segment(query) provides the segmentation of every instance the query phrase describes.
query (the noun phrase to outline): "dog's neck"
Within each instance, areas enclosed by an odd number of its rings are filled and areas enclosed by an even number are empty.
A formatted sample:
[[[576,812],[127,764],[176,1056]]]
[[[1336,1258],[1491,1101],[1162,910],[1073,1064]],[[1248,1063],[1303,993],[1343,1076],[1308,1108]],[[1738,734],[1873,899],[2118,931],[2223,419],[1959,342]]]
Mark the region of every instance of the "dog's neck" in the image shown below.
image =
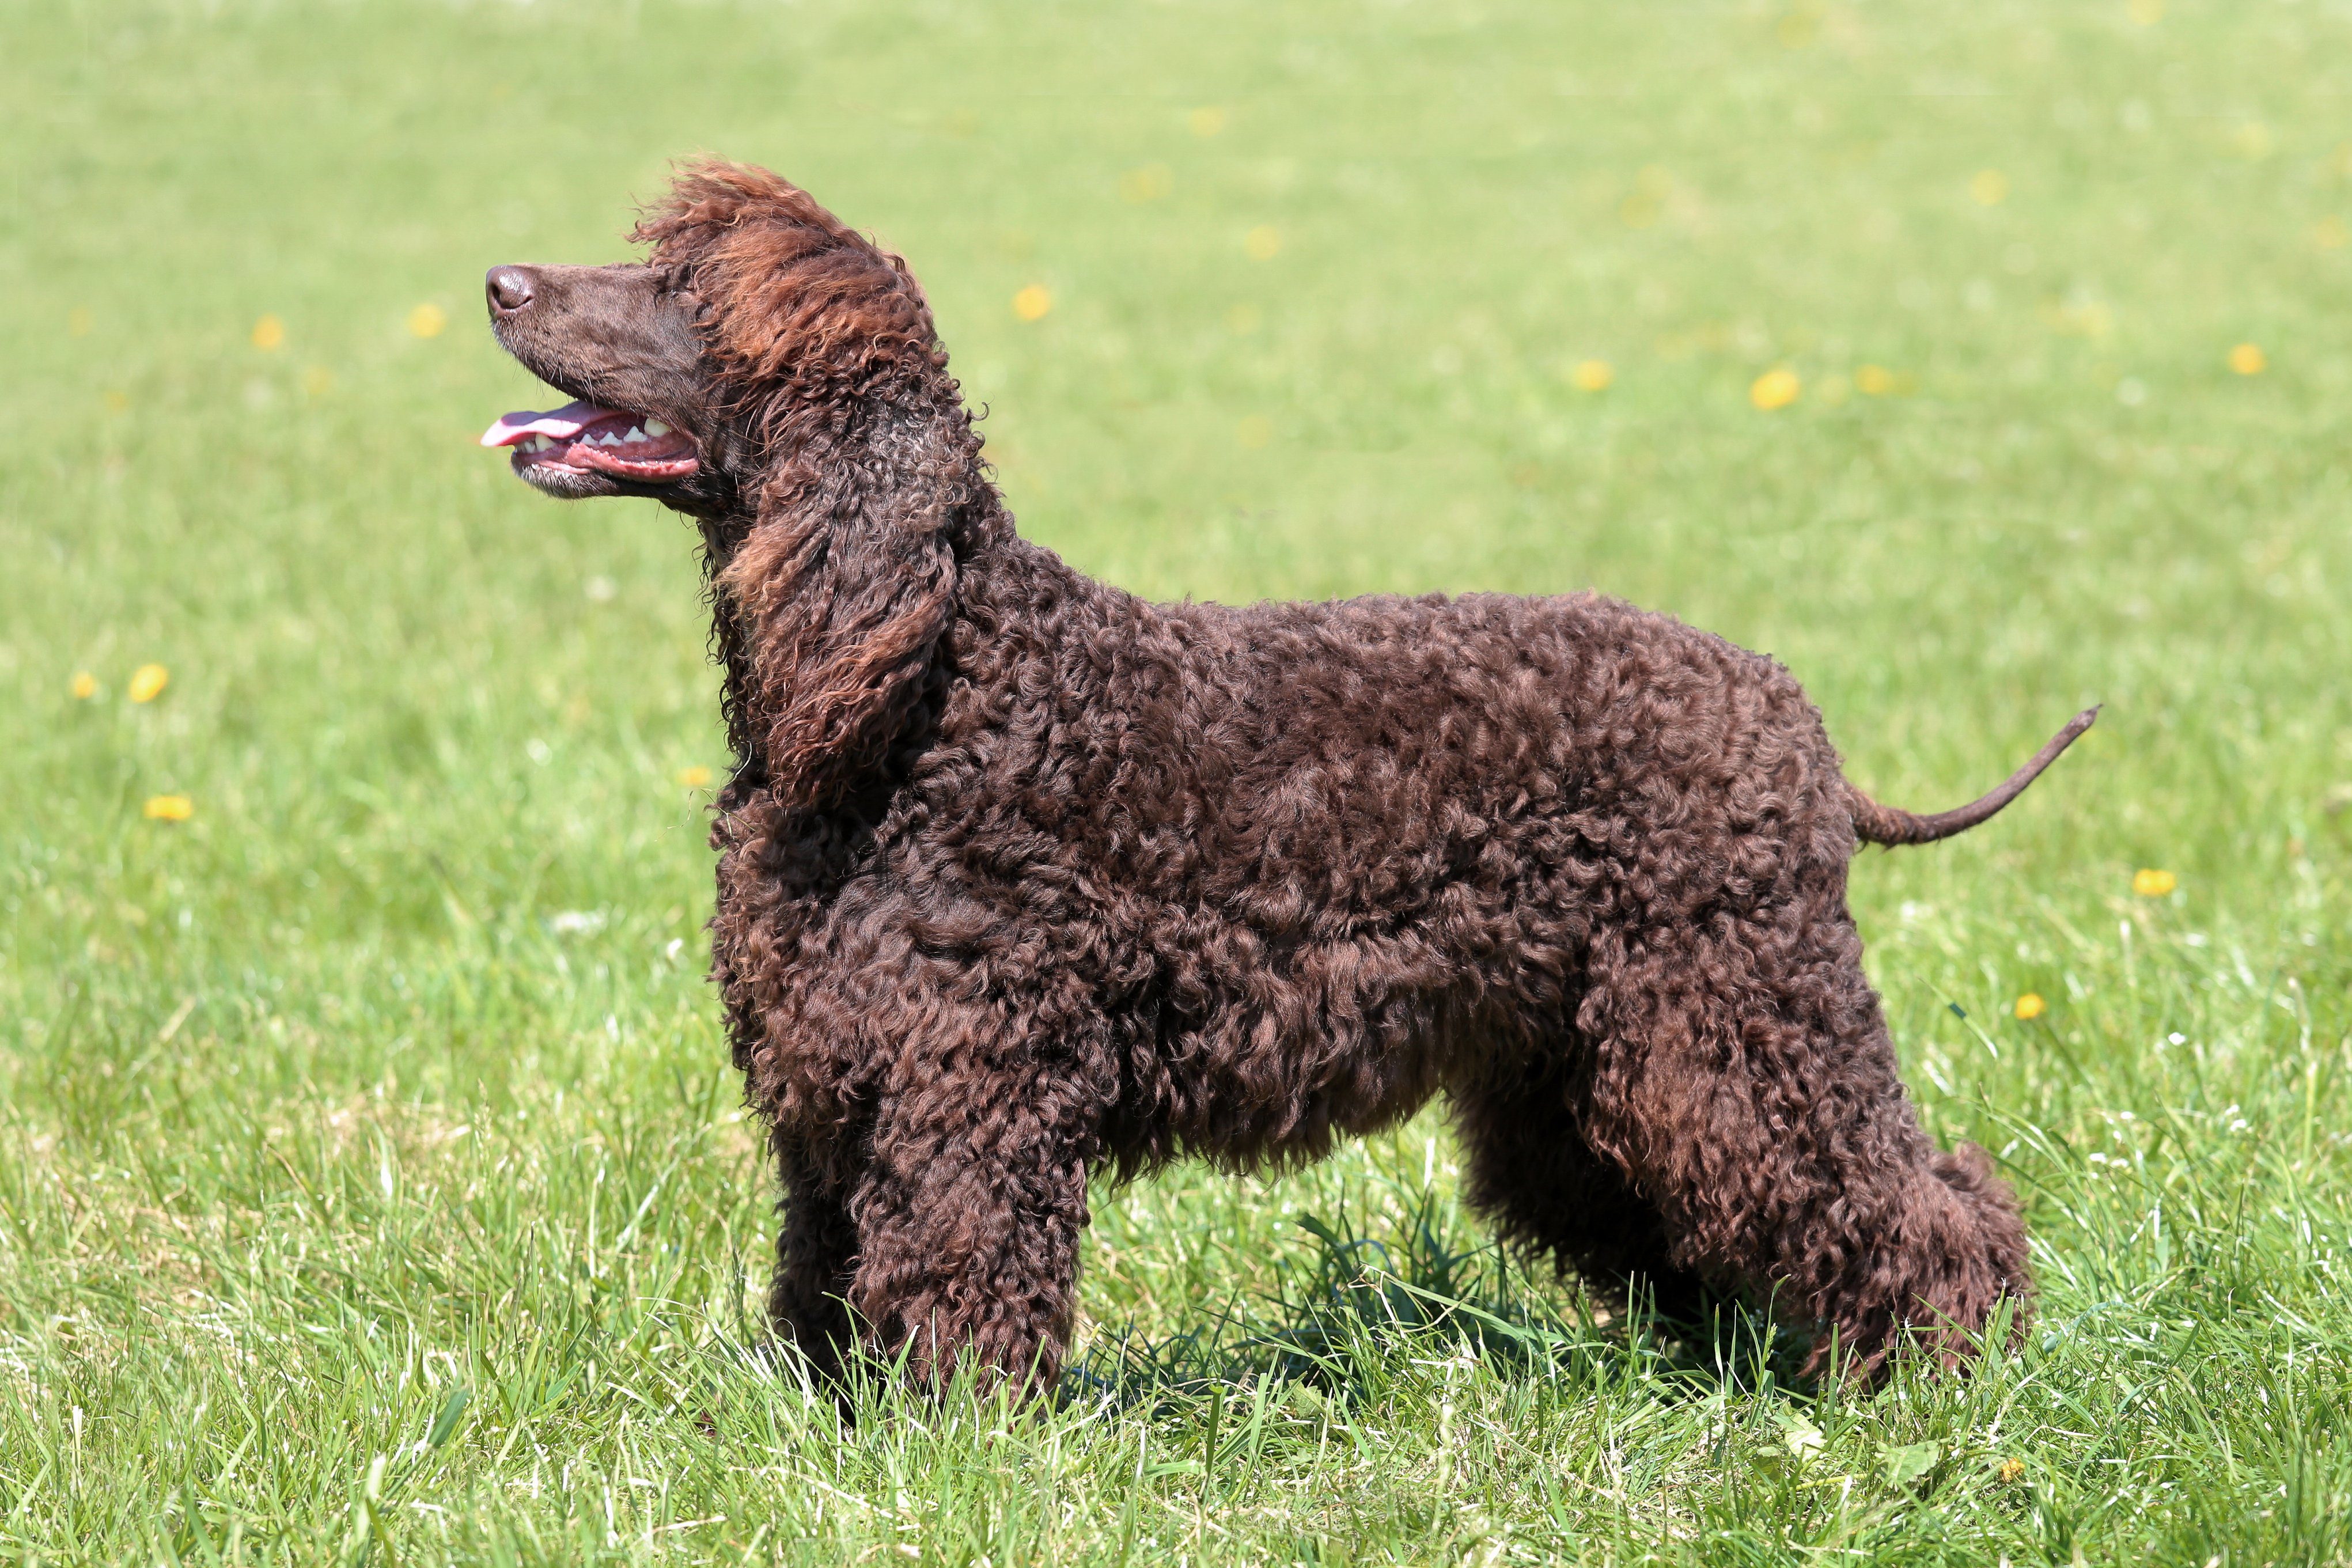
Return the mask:
[[[943,369],[934,377],[857,389],[855,395],[793,400],[769,426],[759,479],[740,484],[735,506],[700,519],[713,615],[712,651],[725,671],[722,709],[737,766],[730,795],[768,791],[814,806],[853,789],[860,774],[886,765],[903,732],[928,717],[927,682],[971,573],[983,572],[993,550],[1013,539],[1013,524],[981,461],[981,444]]]

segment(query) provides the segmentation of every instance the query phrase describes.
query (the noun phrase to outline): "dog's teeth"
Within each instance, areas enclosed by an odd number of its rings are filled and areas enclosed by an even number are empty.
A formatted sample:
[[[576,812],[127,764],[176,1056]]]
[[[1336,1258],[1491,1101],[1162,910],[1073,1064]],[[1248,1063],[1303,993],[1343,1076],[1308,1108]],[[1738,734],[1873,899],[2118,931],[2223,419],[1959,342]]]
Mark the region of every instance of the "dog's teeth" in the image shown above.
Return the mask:
[[[657,439],[668,434],[671,427],[657,419],[647,419],[643,426],[643,433],[647,438]]]
[[[629,443],[643,443],[646,438],[646,432],[641,427],[633,426],[623,437],[624,441]]]
[[[616,447],[622,444],[621,439],[607,432],[596,437],[597,444],[606,447]]]

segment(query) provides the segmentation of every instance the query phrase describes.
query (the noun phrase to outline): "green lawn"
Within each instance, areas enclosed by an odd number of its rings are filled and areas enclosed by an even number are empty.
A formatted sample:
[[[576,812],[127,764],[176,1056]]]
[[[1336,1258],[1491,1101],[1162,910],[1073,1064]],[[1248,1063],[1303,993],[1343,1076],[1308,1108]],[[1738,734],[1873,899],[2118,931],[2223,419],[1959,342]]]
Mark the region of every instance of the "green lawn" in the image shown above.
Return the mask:
[[[2352,481],[2344,450],[2352,375],[2352,36],[2319,0],[1643,6],[1553,0],[1078,5],[19,0],[0,15],[0,1559],[101,1563],[1169,1562],[2307,1563],[2352,1561]],[[649,503],[556,507],[471,444],[495,413],[544,400],[481,326],[478,277],[501,259],[604,260],[673,156],[707,149],[775,166],[909,257],[929,288],[1023,529],[1089,571],[1154,596],[1601,587],[1777,654],[1807,683],[1866,789],[1923,809],[1977,795],[2089,700],[2105,721],[2020,806],[1961,842],[1858,860],[1853,896],[1918,1102],[1937,1134],[1984,1142],[2028,1198],[2043,1297],[2024,1352],[1958,1381],[1905,1375],[1868,1400],[1790,1386],[1772,1325],[1747,1317],[1693,1341],[1593,1319],[1575,1292],[1502,1268],[1454,1197],[1455,1153],[1436,1114],[1293,1179],[1236,1182],[1192,1169],[1098,1198],[1084,1290],[1090,1348],[1058,1411],[868,1403],[852,1429],[758,1348],[772,1201],[699,973],[710,878],[697,770],[724,763],[689,530]],[[1801,395],[1760,411],[1750,384],[1780,367]]]

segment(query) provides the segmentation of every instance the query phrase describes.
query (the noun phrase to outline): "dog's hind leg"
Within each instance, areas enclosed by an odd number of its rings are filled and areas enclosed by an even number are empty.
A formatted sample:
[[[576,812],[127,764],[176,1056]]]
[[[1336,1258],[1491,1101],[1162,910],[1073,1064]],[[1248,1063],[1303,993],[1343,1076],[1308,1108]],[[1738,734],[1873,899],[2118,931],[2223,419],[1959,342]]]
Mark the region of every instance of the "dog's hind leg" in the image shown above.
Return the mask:
[[[1492,1221],[1503,1239],[1551,1260],[1621,1303],[1645,1298],[1660,1315],[1680,1321],[1697,1321],[1706,1310],[1707,1294],[1697,1276],[1674,1263],[1657,1209],[1633,1191],[1622,1170],[1591,1149],[1580,1121],[1586,1089],[1569,1061],[1549,1058],[1506,1067],[1451,1090],[1453,1119],[1465,1154],[1465,1196]]]
[[[2012,1195],[1991,1176],[1980,1151],[1938,1152],[1919,1126],[1898,1077],[1893,1047],[1843,904],[1843,870],[1812,872],[1778,901],[1743,913],[1596,933],[1578,1025],[1595,1046],[1588,1132],[1664,1216],[1672,1259],[1711,1279],[1738,1281],[1832,1330],[1853,1371],[1869,1376],[1909,1326],[1948,1363],[1965,1355],[2001,1298],[2031,1292],[2025,1239]],[[1817,1370],[1830,1356],[1832,1333],[1823,1333],[1812,1361]]]

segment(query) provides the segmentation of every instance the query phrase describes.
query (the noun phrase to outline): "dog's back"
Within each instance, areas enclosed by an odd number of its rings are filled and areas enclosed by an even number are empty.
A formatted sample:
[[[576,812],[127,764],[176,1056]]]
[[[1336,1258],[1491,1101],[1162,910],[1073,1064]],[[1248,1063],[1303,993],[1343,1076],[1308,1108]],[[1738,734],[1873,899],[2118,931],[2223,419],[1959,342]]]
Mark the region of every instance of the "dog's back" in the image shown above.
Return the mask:
[[[969,905],[976,963],[1018,928],[1100,1006],[1129,1085],[1122,1121],[1142,1130],[1141,1164],[1189,1151],[1234,1162],[1319,1155],[1330,1140],[1408,1115],[1448,1079],[1480,1072],[1487,1041],[1568,1036],[1594,924],[1677,921],[1787,896],[1799,863],[1843,862],[1854,847],[1832,752],[1814,710],[1780,666],[1679,622],[1603,597],[1433,596],[1230,606],[1146,604],[1079,576],[1045,552],[1018,544],[987,566],[996,604],[950,645],[970,670],[912,784],[926,805],[895,819],[919,827],[884,853],[929,867]]]

